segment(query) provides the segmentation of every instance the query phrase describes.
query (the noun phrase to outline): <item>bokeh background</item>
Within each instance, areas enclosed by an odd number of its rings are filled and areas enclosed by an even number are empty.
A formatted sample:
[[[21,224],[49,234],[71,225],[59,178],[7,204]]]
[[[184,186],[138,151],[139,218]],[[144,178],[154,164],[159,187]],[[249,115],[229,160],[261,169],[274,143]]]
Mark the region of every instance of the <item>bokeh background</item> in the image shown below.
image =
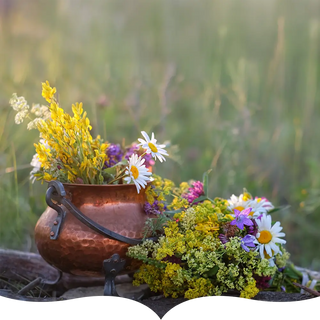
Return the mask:
[[[155,132],[159,142],[170,141],[172,158],[155,168],[156,173],[179,183],[190,179],[201,180],[203,172],[211,168],[209,188],[210,197],[220,196],[228,198],[233,194],[240,195],[244,186],[255,196],[265,196],[276,206],[290,206],[273,215],[283,225],[291,260],[299,266],[320,270],[320,90],[320,2],[316,0],[214,0],[210,1],[176,0],[28,0],[0,0],[0,247],[36,252],[33,237],[34,225],[46,206],[45,199],[46,184],[29,181],[30,162],[35,151],[33,145],[40,138],[37,130],[27,131],[25,123],[18,125],[14,123],[14,112],[7,103],[14,92],[25,97],[29,103],[46,103],[41,96],[41,82],[47,80],[58,89],[60,103],[65,110],[71,111],[71,103],[82,101],[93,126],[92,136],[99,134],[112,143],[131,142],[141,136],[139,131]]]

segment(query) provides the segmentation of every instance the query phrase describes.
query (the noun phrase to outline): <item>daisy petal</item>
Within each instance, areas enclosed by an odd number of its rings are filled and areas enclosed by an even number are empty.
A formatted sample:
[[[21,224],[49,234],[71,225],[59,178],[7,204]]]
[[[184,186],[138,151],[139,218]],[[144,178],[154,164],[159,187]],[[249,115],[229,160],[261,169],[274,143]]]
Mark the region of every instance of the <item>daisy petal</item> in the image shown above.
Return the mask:
[[[269,244],[267,245],[265,245],[265,249],[267,253],[269,256],[270,257],[272,257],[273,256],[271,248]]]
[[[260,245],[259,250],[261,258],[264,259],[265,258],[264,253],[264,245]]]
[[[149,142],[150,142],[149,136],[148,135],[145,131],[141,131],[141,133],[145,139],[147,144]]]

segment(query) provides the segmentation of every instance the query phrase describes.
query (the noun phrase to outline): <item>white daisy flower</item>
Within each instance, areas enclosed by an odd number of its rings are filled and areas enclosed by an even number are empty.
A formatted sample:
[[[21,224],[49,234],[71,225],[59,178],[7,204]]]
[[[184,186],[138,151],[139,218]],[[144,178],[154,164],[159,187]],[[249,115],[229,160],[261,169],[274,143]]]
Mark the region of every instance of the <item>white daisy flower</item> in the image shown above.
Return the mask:
[[[258,217],[262,214],[267,214],[269,210],[273,209],[274,207],[267,199],[263,198],[258,198],[254,199],[248,198],[247,194],[242,194],[238,197],[234,195],[232,195],[230,199],[228,201],[229,205],[228,208],[232,211],[237,210],[242,211],[248,208],[252,209],[249,215],[249,217],[257,218]]]
[[[274,208],[274,207],[270,201],[266,198],[263,197],[259,198],[260,197],[255,197],[255,200],[264,208],[268,211]]]
[[[230,199],[228,201],[229,204],[228,209],[231,209],[229,210],[234,211],[235,209],[240,211],[240,212],[247,208],[248,208],[248,204],[250,201],[250,199],[246,198],[247,197],[242,194],[238,197],[234,195],[232,195]]]
[[[136,186],[138,194],[140,191],[141,187],[145,187],[150,179],[149,177],[152,173],[148,171],[148,169],[142,164],[146,161],[143,159],[136,154],[132,154],[132,155],[129,159],[129,166],[125,169],[127,169],[125,172],[128,176],[123,179],[129,184],[132,180]]]
[[[271,203],[265,199],[257,198],[256,199],[250,200],[248,204],[246,205],[251,208],[252,208],[252,210],[250,214],[253,218],[257,218],[258,217],[262,214],[267,214],[269,210],[273,209],[274,207]]]
[[[158,158],[161,163],[164,159],[164,161],[166,160],[163,155],[169,156],[168,155],[168,153],[163,148],[167,147],[164,145],[157,144],[157,140],[154,137],[154,133],[152,133],[151,140],[146,132],[142,131],[142,134],[145,139],[145,140],[139,138],[138,141],[141,143],[137,145],[140,146],[142,146],[142,148],[146,149],[146,153],[151,154],[154,159]]]
[[[258,226],[258,231],[256,235],[256,240],[253,242],[257,244],[257,252],[258,250],[262,259],[266,258],[269,259],[273,257],[276,253],[282,254],[279,247],[277,243],[285,245],[286,241],[279,238],[285,236],[285,233],[281,232],[282,228],[280,225],[280,222],[276,222],[271,228],[271,216],[263,214],[261,219],[255,219]]]

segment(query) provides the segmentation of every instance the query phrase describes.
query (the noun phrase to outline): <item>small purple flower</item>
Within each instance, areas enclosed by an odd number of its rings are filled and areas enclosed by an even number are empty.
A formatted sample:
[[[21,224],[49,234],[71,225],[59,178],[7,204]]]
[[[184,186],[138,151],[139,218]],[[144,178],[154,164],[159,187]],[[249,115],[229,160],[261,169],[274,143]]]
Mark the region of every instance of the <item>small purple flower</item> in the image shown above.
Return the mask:
[[[240,212],[240,211],[236,209],[234,209],[235,217],[235,219],[229,223],[232,225],[236,225],[239,229],[243,230],[244,229],[244,225],[248,226],[252,226],[253,224],[252,220],[248,218],[249,213],[251,212],[252,208],[248,208]]]
[[[161,201],[160,200],[161,208],[159,205],[159,201],[155,199],[152,205],[148,202],[145,202],[143,208],[146,214],[158,214],[156,215],[162,214],[162,211],[166,210],[166,205]]]
[[[110,144],[108,148],[106,150],[109,160],[105,162],[105,166],[108,167],[108,168],[113,166],[122,160],[122,156],[123,156],[120,146],[117,144]]]
[[[229,240],[226,235],[222,234],[221,234],[218,236],[222,244],[224,244],[228,242],[229,242]]]
[[[254,236],[256,236],[256,235],[258,232],[258,226],[255,220],[252,220],[253,224],[254,225],[248,226],[247,230],[248,234],[250,234]]]
[[[255,246],[254,242],[255,238],[254,236],[247,234],[246,236],[241,239],[241,247],[247,252],[248,252],[251,250],[247,247],[251,247],[254,248]]]
[[[286,292],[286,288],[283,286],[280,287],[283,292]]]
[[[204,195],[203,183],[199,181],[195,181],[197,182],[193,182],[191,187],[189,188],[187,193],[182,194],[182,197],[186,199],[187,199],[190,204],[196,199],[201,196]]]

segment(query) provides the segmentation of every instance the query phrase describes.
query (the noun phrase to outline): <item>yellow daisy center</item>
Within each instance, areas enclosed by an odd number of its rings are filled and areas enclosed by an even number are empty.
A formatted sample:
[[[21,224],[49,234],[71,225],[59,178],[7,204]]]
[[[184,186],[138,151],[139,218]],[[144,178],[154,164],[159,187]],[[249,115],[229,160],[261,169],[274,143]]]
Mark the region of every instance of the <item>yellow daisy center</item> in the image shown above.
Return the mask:
[[[272,240],[272,236],[271,234],[268,230],[264,230],[260,232],[260,237],[258,239],[259,242],[263,244],[267,244],[268,243]]]
[[[139,171],[136,166],[132,165],[130,171],[131,169],[131,172],[135,180],[137,179],[139,175]]]
[[[255,211],[251,211],[248,216],[253,216],[254,212]]]
[[[157,147],[152,143],[150,142],[149,141],[148,145],[152,152],[157,153],[158,151]]]
[[[244,210],[244,207],[240,206],[238,206],[233,209],[236,210],[240,211],[240,212]]]
[[[267,254],[266,250],[264,250],[264,254],[266,259],[270,259],[271,257]],[[274,255],[274,251],[272,250],[271,249],[272,253],[272,258]]]

